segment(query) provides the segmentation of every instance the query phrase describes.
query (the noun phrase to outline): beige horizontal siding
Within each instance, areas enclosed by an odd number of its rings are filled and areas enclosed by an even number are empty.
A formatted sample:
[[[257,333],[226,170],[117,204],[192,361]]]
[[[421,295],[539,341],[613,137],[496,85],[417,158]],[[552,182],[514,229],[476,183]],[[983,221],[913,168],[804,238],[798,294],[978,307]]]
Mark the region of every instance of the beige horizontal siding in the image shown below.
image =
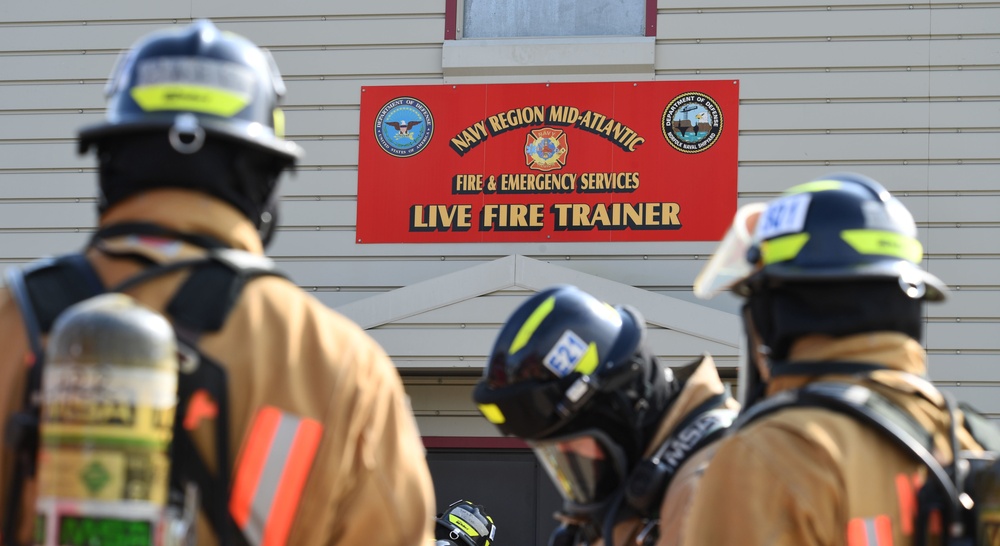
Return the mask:
[[[192,0],[184,3],[147,4],[122,2],[110,2],[91,5],[68,3],[55,10],[45,4],[27,3],[7,3],[0,11],[3,21],[28,23],[39,22],[128,21],[156,20],[168,25],[173,18],[183,18],[288,17],[309,17],[316,18],[352,15],[358,16],[388,13],[403,15],[432,13],[444,14],[444,0],[424,0],[420,2],[405,0],[380,0],[376,3],[366,2],[338,2],[334,4],[324,0],[299,0],[287,3],[259,2],[248,2],[240,0]]]
[[[741,131],[741,135],[757,137],[803,134],[875,135],[883,140],[886,135],[911,134],[927,139],[926,134],[944,135],[965,141],[976,139],[989,144],[998,138],[1000,120],[988,115],[989,108],[996,107],[999,101],[968,100],[964,101],[887,103],[877,100],[829,103],[779,102],[743,104],[740,109],[740,127],[751,127]],[[9,123],[0,126],[0,140],[58,138],[72,137],[81,126],[103,122],[103,112],[97,109],[75,110],[70,109],[43,111],[29,109],[23,112],[7,108]],[[359,107],[355,96],[352,103],[286,107],[287,130],[291,138],[313,136],[357,136],[360,129]]]
[[[272,49],[289,86],[286,104],[289,135],[308,151],[301,170],[283,182],[282,227],[270,251],[301,286],[330,306],[344,305],[516,254],[694,303],[689,286],[716,243],[579,243],[358,245],[355,229],[359,114],[363,86],[440,84],[445,0],[351,3],[310,0],[281,3],[194,0],[183,4],[64,4],[57,11],[42,3],[5,3],[0,14],[0,265],[15,265],[44,255],[79,249],[93,228],[96,177],[93,157],[77,157],[73,138],[79,126],[102,120],[104,82],[119,51],[148,30],[211,15],[221,28],[240,33]],[[777,0],[758,5],[730,0],[660,0],[653,79],[731,79],[740,81],[739,202],[772,197],[790,185],[836,170],[863,171],[880,180],[913,210],[928,257],[925,265],[954,289],[949,302],[927,307],[932,377],[977,399],[989,398],[1000,350],[1000,200],[1000,88],[997,84],[1000,4],[993,2],[840,4],[807,0]],[[402,369],[423,368],[475,373],[483,363],[500,320],[516,305],[517,295],[497,294],[430,311],[373,330]],[[723,368],[735,367],[735,350],[657,327],[651,336],[667,363],[680,364],[704,350],[717,351]],[[704,305],[734,313],[740,303],[729,295]],[[1000,406],[986,404],[998,416]]]
[[[989,238],[1000,230],[1000,218],[995,212],[1000,209],[1000,191],[998,194],[961,197],[942,195],[901,197],[921,227],[926,252],[933,255],[966,251],[973,254],[995,254],[1000,251],[1000,247],[990,245]],[[95,205],[91,199],[65,198],[47,201],[10,200],[0,196],[0,229],[78,228],[92,225]],[[287,197],[282,204],[282,226],[288,228],[349,228],[355,226],[356,198],[352,195],[312,197]],[[0,189],[6,177],[16,181],[21,175],[11,174],[0,176]],[[957,244],[966,239],[975,246]],[[93,193],[93,188],[86,188],[85,193]],[[50,219],[59,223],[50,224]]]

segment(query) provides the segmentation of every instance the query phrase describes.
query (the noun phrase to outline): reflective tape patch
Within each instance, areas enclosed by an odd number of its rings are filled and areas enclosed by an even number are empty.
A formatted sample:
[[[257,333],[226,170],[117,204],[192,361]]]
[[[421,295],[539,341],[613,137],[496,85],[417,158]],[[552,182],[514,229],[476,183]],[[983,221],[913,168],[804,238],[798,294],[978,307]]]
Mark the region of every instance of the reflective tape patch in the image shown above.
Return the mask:
[[[770,240],[761,242],[761,259],[764,265],[782,262],[792,260],[796,257],[808,241],[810,237],[808,233],[799,233],[788,235]]]
[[[134,87],[162,85],[188,85],[218,89],[240,95],[251,96],[254,87],[255,77],[252,68],[234,62],[204,57],[182,56],[161,56],[145,58],[136,64]]]
[[[231,117],[245,108],[252,99],[255,77],[252,69],[237,63],[209,58],[174,56],[145,58],[137,63],[131,97],[145,111],[190,111],[226,117]]]
[[[589,375],[593,373],[599,363],[599,357],[596,343],[592,342],[588,345],[587,350],[575,368],[575,370],[585,375]]]
[[[487,420],[494,424],[501,424],[505,423],[505,417],[499,407],[495,404],[479,404],[478,407],[481,412]]]
[[[132,89],[130,93],[132,97],[143,111],[190,111],[226,117],[231,117],[245,108],[250,101],[250,95],[244,95],[214,88],[194,85],[164,84],[160,85],[138,86]]]
[[[917,239],[893,232],[876,230],[859,229],[857,230],[845,230],[841,232],[841,238],[860,254],[869,255],[880,255],[898,258],[914,263],[922,262],[923,254],[922,245]]]
[[[554,308],[555,301],[555,297],[549,297],[538,306],[531,314],[518,331],[509,349],[510,354],[516,353],[520,348],[524,347],[531,338],[541,323],[551,312]]]
[[[449,515],[449,520],[457,524],[456,520],[460,520],[472,529],[466,531],[472,536],[477,536],[486,535],[488,532],[486,525],[477,517],[475,513],[466,506],[457,506]]]
[[[285,134],[285,129],[286,119],[283,110],[279,108],[275,108],[273,111],[273,123],[274,131],[275,135],[279,138],[284,138]]]
[[[899,507],[901,530],[905,536],[909,536],[913,534],[914,520],[917,513],[917,501],[916,492],[918,488],[916,484],[919,476],[910,477],[902,473],[896,475],[895,482]]]
[[[870,518],[853,518],[848,522],[847,539],[848,546],[892,546],[893,542],[891,521],[887,515],[880,515]]]
[[[230,503],[230,512],[251,546],[282,546],[286,543],[302,492],[322,436],[322,425],[317,421],[288,414],[269,405],[258,411],[245,442],[238,462]]]

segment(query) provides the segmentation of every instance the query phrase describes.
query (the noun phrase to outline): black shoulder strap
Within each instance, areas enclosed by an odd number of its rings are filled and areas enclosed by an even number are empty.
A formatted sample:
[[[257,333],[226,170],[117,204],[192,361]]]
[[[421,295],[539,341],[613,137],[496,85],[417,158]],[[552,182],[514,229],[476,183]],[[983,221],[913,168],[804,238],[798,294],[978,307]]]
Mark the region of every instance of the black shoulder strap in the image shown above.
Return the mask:
[[[624,504],[629,511],[644,519],[657,519],[660,507],[666,491],[679,468],[694,454],[721,436],[736,418],[736,412],[723,406],[729,394],[721,393],[710,398],[697,406],[679,422],[671,433],[657,449],[651,457],[640,462],[628,477],[624,489]]]
[[[721,436],[736,419],[737,412],[723,406],[729,395],[725,392],[712,397],[696,408],[682,420],[653,456],[653,460],[658,462],[662,461],[671,478],[685,461],[702,448]]]
[[[230,249],[209,251],[210,259],[201,263],[193,265],[191,275],[173,296],[166,309],[175,322],[190,330],[197,332],[214,332],[221,328],[248,281],[254,278],[266,275],[283,276],[276,268],[273,261],[265,257]]]
[[[212,332],[220,329],[246,283],[253,278],[266,275],[284,276],[269,258],[238,250],[214,248],[208,251],[206,256],[148,267],[138,274],[114,287],[106,288],[83,253],[68,254],[57,258],[41,260],[23,268],[11,268],[5,273],[7,284],[22,316],[32,350],[37,361],[43,352],[42,338],[51,328],[57,316],[68,307],[106,291],[121,291],[168,273],[184,269],[191,269],[192,273],[168,304],[167,313],[186,327],[197,332]]]
[[[917,423],[912,416],[886,398],[866,387],[857,384],[826,382],[813,382],[801,388],[777,393],[745,410],[730,429],[731,433],[764,416],[794,407],[818,407],[848,415],[884,434],[903,450],[928,468],[928,484],[934,483],[945,500],[943,508],[944,528],[947,529],[950,522],[961,522],[962,493],[958,490],[952,477],[932,454],[934,436]]]
[[[41,260],[23,268],[11,268],[5,273],[7,284],[18,307],[27,331],[31,348],[37,358],[43,353],[42,336],[50,330],[57,316],[67,307],[106,291],[98,276],[83,254],[69,254],[61,257]]]
[[[221,329],[247,282],[253,278],[266,275],[282,276],[269,258],[231,249],[209,250],[209,258],[189,265],[192,272],[167,304],[167,311],[173,321],[180,342],[194,351],[197,362],[187,372],[179,374],[178,389],[178,406],[175,419],[171,458],[171,480],[174,490],[183,491],[184,480],[198,483],[202,507],[221,544],[227,546],[244,546],[247,538],[238,530],[229,511],[230,475],[229,460],[230,448],[228,440],[229,423],[228,378],[223,367],[196,349],[200,336]],[[189,401],[197,390],[204,390],[216,403],[217,411],[214,446],[216,466],[214,473],[199,452],[189,432],[182,426],[186,419]]]

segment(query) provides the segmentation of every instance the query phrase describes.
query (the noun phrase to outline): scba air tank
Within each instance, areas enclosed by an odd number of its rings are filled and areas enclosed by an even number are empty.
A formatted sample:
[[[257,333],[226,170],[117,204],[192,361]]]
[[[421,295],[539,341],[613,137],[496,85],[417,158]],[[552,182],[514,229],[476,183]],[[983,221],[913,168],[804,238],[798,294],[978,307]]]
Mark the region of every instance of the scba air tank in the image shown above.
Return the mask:
[[[169,490],[169,453],[177,396],[177,351],[174,330],[163,316],[142,306],[126,295],[111,293],[94,297],[67,309],[55,322],[47,347],[42,379],[42,417],[40,431],[38,494],[34,543],[38,545],[139,546],[161,544]]]

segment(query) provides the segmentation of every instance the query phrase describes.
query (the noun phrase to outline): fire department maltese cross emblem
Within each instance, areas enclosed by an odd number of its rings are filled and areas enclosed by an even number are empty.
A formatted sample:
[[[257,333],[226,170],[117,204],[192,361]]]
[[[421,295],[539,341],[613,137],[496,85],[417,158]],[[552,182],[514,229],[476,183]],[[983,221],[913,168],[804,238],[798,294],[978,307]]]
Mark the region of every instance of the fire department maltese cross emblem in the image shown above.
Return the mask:
[[[566,135],[562,130],[548,127],[533,130],[527,135],[525,147],[525,156],[526,164],[531,170],[546,171],[560,169],[565,165],[568,148]]]

